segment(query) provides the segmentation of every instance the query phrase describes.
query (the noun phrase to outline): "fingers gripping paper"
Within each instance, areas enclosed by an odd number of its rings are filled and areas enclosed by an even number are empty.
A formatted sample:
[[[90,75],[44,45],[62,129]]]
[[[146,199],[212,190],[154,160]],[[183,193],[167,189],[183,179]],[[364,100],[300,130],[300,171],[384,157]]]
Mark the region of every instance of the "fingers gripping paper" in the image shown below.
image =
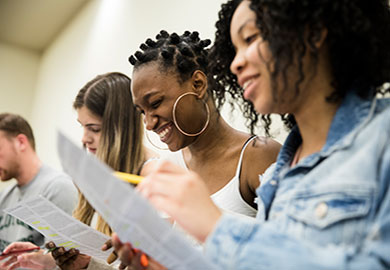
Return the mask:
[[[128,184],[115,177],[112,170],[93,156],[89,155],[84,151],[75,145],[60,132],[57,141],[59,154],[64,171],[70,175],[83,194],[94,208],[106,221],[117,234],[123,242],[130,242],[133,246],[142,250],[165,266],[169,269],[215,269],[212,265],[199,250],[195,249],[181,233],[173,229],[169,223],[160,217],[156,209],[152,207],[146,199],[139,194]]]
[[[37,197],[22,201],[10,208],[6,209],[3,211],[19,219],[45,236],[45,241],[53,241],[57,246],[61,246],[67,249],[71,248],[75,248],[79,249],[81,253],[87,254],[91,256],[105,260],[111,252],[107,251],[104,252],[100,250],[101,246],[110,238],[75,219],[51,202],[42,196]]]

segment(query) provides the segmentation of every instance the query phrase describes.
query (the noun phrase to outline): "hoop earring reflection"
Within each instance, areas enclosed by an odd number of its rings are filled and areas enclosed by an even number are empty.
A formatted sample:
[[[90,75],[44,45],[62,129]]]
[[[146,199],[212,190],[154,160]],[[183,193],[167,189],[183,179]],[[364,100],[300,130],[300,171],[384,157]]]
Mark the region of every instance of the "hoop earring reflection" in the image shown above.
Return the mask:
[[[150,144],[154,147],[160,150],[169,150],[169,149],[167,146],[166,148],[160,147],[153,143],[148,134],[150,132],[146,130],[145,131],[145,135]]]
[[[181,133],[187,136],[192,137],[197,136],[204,132],[204,131],[208,126],[210,119],[210,113],[209,108],[206,102],[202,99],[200,99],[203,103],[205,106],[207,114],[207,119],[205,124],[202,129],[198,132],[193,134],[185,132],[184,130],[180,128],[179,124],[177,123],[176,114],[176,108],[179,101],[185,96],[189,95],[193,95],[197,97],[198,99],[199,95],[193,92],[188,92],[183,94],[177,98],[174,104],[172,113],[173,117],[173,120],[176,127]]]

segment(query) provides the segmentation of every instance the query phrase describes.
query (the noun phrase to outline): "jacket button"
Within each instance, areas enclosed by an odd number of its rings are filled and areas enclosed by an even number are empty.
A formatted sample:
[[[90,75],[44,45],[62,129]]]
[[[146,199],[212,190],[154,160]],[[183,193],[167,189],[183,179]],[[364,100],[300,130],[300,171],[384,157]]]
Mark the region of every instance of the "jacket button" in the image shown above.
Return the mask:
[[[276,186],[277,185],[277,181],[275,180],[271,180],[270,183],[272,186]]]
[[[315,213],[316,217],[322,219],[320,218],[324,218],[327,214],[328,210],[328,205],[324,202],[322,202],[318,204],[315,209]]]

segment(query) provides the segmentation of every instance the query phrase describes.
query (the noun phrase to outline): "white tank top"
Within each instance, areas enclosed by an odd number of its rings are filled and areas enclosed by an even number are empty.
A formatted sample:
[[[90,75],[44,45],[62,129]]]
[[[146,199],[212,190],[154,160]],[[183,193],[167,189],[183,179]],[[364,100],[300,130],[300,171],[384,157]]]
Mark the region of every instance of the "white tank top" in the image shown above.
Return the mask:
[[[245,143],[241,151],[239,161],[236,169],[236,173],[232,179],[223,187],[215,193],[211,195],[211,198],[217,206],[226,211],[240,214],[252,217],[255,217],[257,213],[257,210],[248,204],[242,197],[240,191],[240,175],[242,164],[243,155],[247,146],[256,136],[253,136]]]
[[[240,175],[242,164],[243,155],[247,146],[257,136],[253,136],[247,140],[243,147],[241,151],[240,156],[234,177],[223,187],[219,190],[210,196],[216,205],[223,210],[232,213],[239,214],[252,217],[256,217],[257,210],[248,204],[242,197],[240,191]],[[180,166],[188,169],[185,163],[182,151],[180,150],[172,154],[172,156],[168,159]]]

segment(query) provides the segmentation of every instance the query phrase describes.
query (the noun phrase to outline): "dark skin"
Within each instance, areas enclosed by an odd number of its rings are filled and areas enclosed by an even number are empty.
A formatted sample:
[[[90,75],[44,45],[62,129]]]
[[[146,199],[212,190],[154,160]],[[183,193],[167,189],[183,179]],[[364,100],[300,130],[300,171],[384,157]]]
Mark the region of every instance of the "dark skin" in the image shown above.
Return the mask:
[[[80,253],[78,249],[73,248],[66,250],[62,247],[56,247],[54,242],[50,241],[44,246],[48,249],[52,250],[51,253],[58,267],[64,270],[86,269],[90,263],[91,257],[85,254]],[[110,264],[118,258],[117,254],[114,250],[107,258],[107,263]],[[110,238],[101,248],[104,252],[112,247],[111,240]],[[125,269],[127,265],[125,262],[120,264],[119,269]]]
[[[212,99],[208,95],[207,88],[208,84],[206,76],[202,71],[198,70],[194,72],[191,78],[183,83],[173,71],[160,71],[158,63],[152,62],[136,69],[133,74],[132,89],[134,104],[145,116],[144,120],[147,129],[159,133],[162,129],[167,131],[166,143],[171,151],[182,149],[185,162],[189,169],[199,174],[202,179],[207,179],[205,183],[211,195],[221,189],[232,179],[235,174],[241,150],[250,135],[236,130],[227,124],[223,118],[219,116]],[[280,148],[280,144],[270,139],[262,138],[257,138],[246,148],[240,178],[240,192],[245,201],[254,208],[255,191],[259,184],[259,176],[275,161]],[[188,92],[194,92],[207,103],[210,110],[210,121],[208,126],[202,134],[194,137],[190,137],[180,133],[173,123],[172,109],[175,102],[180,95]],[[204,105],[191,95],[181,99],[179,103],[181,107],[176,115],[181,128],[186,123],[191,123],[191,126],[195,126],[197,131],[203,127],[206,120]],[[255,166],[250,160],[256,160]],[[220,170],[215,168],[225,168]]]
[[[122,270],[125,269],[131,270],[129,269],[152,270],[166,270],[166,268],[152,258],[148,256],[140,250],[134,250],[129,243],[122,243],[119,239],[117,235],[113,232],[112,238],[105,243],[106,247],[109,248],[114,247],[115,251],[114,252],[118,254],[118,258],[120,259],[121,263],[118,269]],[[141,264],[141,256],[146,256],[148,261],[147,267]]]
[[[53,242],[50,242],[46,243],[45,247],[49,249],[55,249],[51,251],[52,256],[55,260],[57,265],[58,266],[63,270],[64,270],[86,269],[87,268],[90,261],[91,257],[85,254],[81,254],[78,249],[73,248],[67,251],[66,251],[64,247],[56,247],[55,243]]]

